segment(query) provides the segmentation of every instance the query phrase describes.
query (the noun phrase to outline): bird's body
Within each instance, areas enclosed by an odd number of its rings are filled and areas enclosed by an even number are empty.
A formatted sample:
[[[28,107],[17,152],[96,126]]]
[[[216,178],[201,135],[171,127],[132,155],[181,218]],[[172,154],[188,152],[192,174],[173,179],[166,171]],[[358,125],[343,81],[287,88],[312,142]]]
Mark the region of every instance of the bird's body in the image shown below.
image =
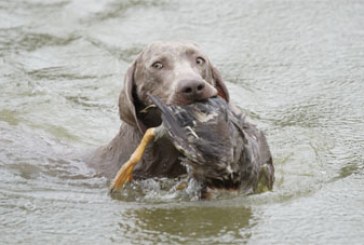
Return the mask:
[[[248,192],[256,192],[259,180],[263,180],[268,189],[272,189],[274,177],[274,169],[272,163],[271,158],[267,159],[261,153],[261,148],[269,152],[268,145],[262,145],[256,135],[260,137],[265,137],[255,127],[247,123],[243,115],[235,113],[225,101],[219,97],[215,97],[202,101],[187,105],[167,105],[156,97],[150,96],[151,99],[161,112],[162,124],[151,131],[155,138],[168,137],[175,147],[181,154],[182,162],[186,166],[189,178],[200,186],[202,194],[209,189],[242,189]]]
[[[256,191],[259,179],[260,168],[264,166],[259,156],[259,146],[256,141],[244,129],[245,120],[242,115],[232,111],[226,101],[218,97],[211,98],[207,100],[183,106],[167,106],[155,97],[151,97],[153,101],[162,112],[162,125],[167,132],[170,139],[183,156],[183,162],[187,168],[189,176],[200,184],[203,191],[207,188],[234,189],[239,189],[243,188],[247,191]],[[273,175],[273,165],[270,164],[270,170]],[[268,176],[273,181],[273,176]],[[272,189],[271,185],[267,188]]]

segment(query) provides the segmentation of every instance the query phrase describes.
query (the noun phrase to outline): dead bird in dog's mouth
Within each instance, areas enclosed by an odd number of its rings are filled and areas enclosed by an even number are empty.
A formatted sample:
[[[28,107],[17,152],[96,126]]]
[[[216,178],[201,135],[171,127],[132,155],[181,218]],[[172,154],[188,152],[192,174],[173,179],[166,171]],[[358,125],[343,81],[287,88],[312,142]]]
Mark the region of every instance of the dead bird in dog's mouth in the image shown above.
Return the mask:
[[[242,114],[235,113],[221,97],[214,97],[191,104],[178,106],[165,104],[155,96],[149,95],[152,101],[161,112],[162,123],[160,126],[148,129],[137,148],[128,161],[122,165],[111,186],[111,192],[118,190],[127,182],[131,180],[134,167],[142,157],[145,150],[149,143],[162,137],[167,137],[181,154],[182,162],[187,170],[189,182],[197,186],[200,198],[207,198],[210,191],[222,189],[229,190],[242,190],[248,193],[260,192],[264,190],[272,190],[274,179],[274,169],[271,157],[267,160],[259,154],[262,146],[267,151],[268,145],[260,143],[259,138],[265,136],[261,133],[256,137],[258,130],[246,121]]]

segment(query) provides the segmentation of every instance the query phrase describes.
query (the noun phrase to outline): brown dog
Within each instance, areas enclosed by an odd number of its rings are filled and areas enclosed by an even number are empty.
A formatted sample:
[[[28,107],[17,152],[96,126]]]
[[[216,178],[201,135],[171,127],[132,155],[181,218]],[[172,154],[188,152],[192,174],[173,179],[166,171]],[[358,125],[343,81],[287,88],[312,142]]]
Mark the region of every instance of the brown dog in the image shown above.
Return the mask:
[[[124,85],[119,98],[119,109],[120,117],[123,123],[117,136],[106,146],[99,148],[96,152],[88,161],[90,165],[96,169],[98,174],[111,178],[115,176],[121,166],[131,155],[139,143],[142,136],[147,128],[157,126],[162,122],[158,110],[143,110],[152,104],[149,98],[148,93],[158,97],[167,104],[183,105],[191,103],[218,95],[229,102],[229,93],[218,71],[211,63],[206,55],[194,43],[180,42],[156,42],[146,47],[138,56],[126,73]],[[180,164],[179,153],[167,139],[161,138],[149,146],[144,154],[142,161],[134,168],[133,177],[137,179],[155,177],[178,177],[186,172],[185,167]],[[271,163],[271,155],[264,135],[253,125],[242,121],[247,132],[255,140],[262,165],[266,163]]]

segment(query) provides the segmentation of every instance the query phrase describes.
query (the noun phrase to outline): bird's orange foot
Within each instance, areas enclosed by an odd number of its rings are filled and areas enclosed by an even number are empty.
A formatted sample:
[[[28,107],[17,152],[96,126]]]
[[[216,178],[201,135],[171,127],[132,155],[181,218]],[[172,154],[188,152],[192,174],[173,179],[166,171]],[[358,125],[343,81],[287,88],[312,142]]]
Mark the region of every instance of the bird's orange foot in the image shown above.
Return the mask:
[[[128,161],[122,165],[122,166],[115,177],[110,187],[110,193],[112,193],[120,189],[124,186],[124,184],[132,180],[132,175],[134,168],[138,163],[141,159],[143,155],[146,148],[149,144],[155,138],[156,134],[156,129],[154,128],[149,128],[144,135],[140,143]]]
[[[132,179],[132,174],[134,167],[131,161],[128,161],[128,162],[124,164],[115,177],[110,187],[110,193],[116,192],[118,190],[122,188],[125,184],[126,183],[131,181]]]

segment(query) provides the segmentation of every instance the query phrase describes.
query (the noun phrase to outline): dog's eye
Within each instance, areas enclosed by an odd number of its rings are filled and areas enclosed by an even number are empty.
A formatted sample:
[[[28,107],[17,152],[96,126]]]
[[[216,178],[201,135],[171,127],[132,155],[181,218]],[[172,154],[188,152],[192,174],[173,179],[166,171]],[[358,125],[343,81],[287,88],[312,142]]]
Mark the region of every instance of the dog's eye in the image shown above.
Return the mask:
[[[201,57],[197,57],[196,60],[196,64],[201,65],[203,65],[205,63],[205,59],[204,59]]]
[[[153,68],[158,69],[162,69],[163,68],[163,64],[160,62],[154,62],[152,65]]]

